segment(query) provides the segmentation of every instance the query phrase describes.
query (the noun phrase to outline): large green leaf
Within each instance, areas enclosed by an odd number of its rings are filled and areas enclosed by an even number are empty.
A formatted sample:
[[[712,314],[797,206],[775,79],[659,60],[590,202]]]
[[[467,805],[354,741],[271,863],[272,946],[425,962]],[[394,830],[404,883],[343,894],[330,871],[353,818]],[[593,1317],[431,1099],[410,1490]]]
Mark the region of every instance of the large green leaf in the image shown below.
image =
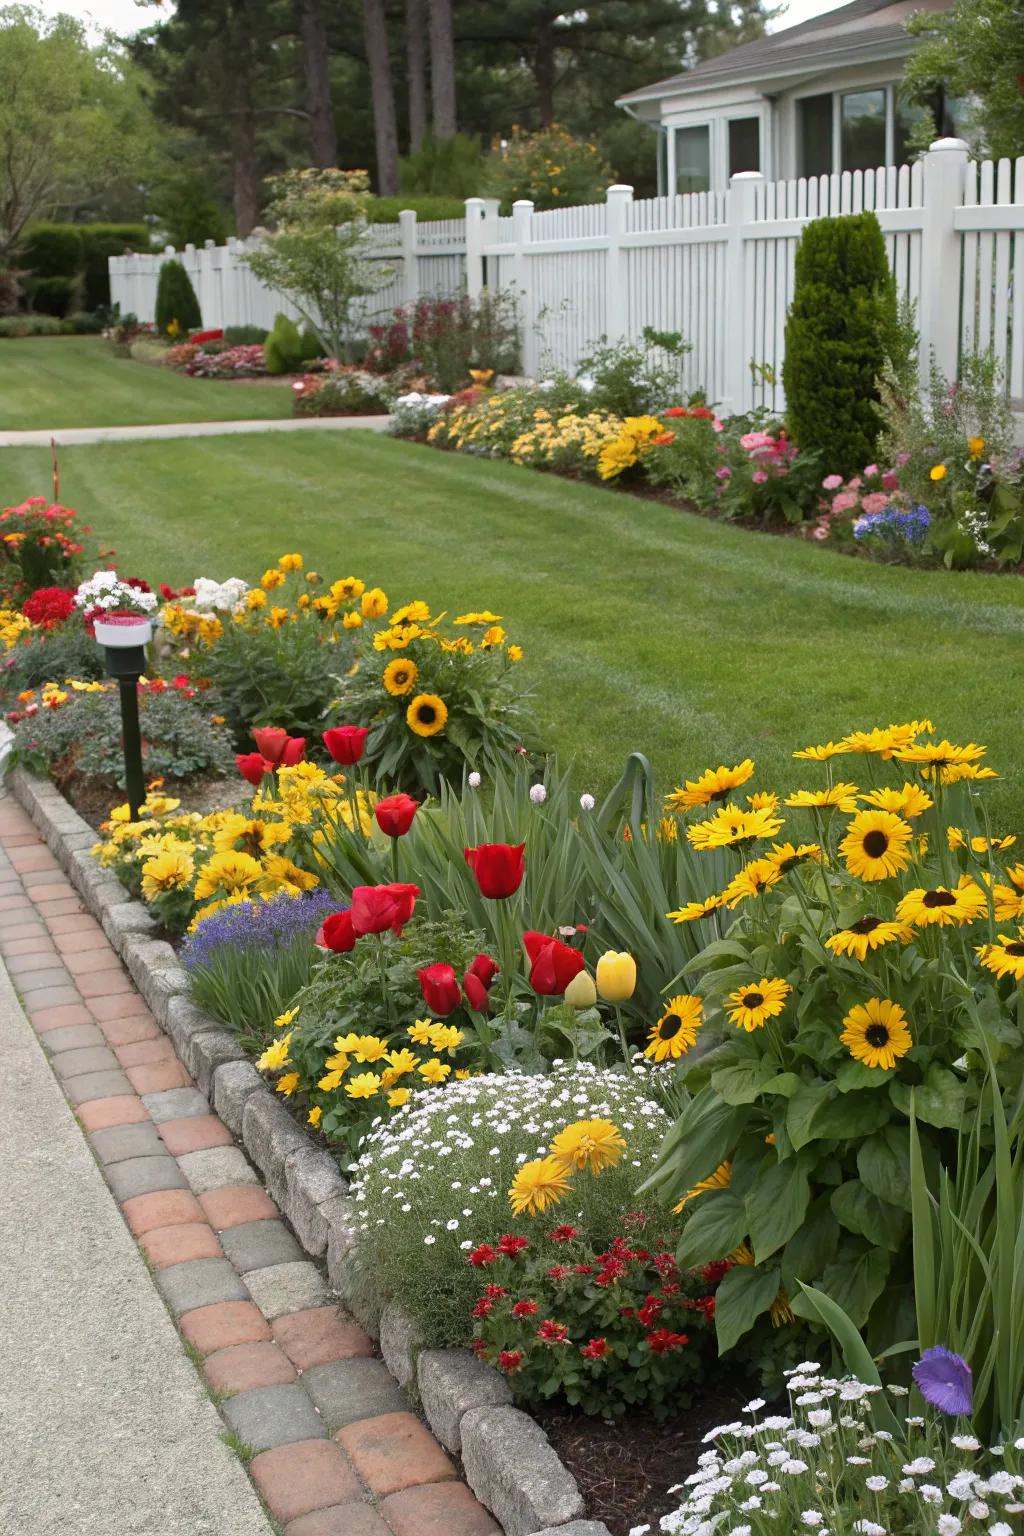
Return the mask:
[[[962,1124],[965,1106],[965,1085],[953,1072],[937,1063],[932,1063],[927,1070],[924,1083],[912,1089],[898,1080],[890,1083],[890,1093],[893,1103],[909,1117],[912,1091],[915,1114],[918,1120],[939,1128],[958,1129]]]
[[[862,1338],[854,1321],[833,1296],[818,1288],[802,1285],[800,1298],[793,1303],[798,1315],[820,1322],[832,1333],[842,1353],[848,1370],[858,1380],[869,1385],[882,1386],[881,1380],[875,1363]],[[872,1416],[877,1427],[892,1437],[901,1439],[903,1432],[882,1392],[871,1398]]]
[[[798,1158],[790,1158],[769,1168],[758,1177],[748,1192],[745,1200],[748,1222],[748,1229],[756,1260],[759,1265],[785,1244],[798,1229],[805,1216],[811,1198],[806,1170]]]
[[[839,1260],[828,1266],[822,1277],[821,1286],[828,1294],[848,1315],[856,1327],[863,1327],[873,1306],[885,1288],[891,1262],[889,1254],[883,1248],[870,1248],[854,1260]]]
[[[845,1228],[893,1251],[899,1251],[909,1224],[907,1212],[869,1192],[859,1180],[850,1180],[835,1190],[831,1197],[831,1208],[836,1218]]]
[[[759,1267],[737,1265],[728,1271],[718,1286],[715,1311],[716,1327],[720,1355],[726,1353],[752,1326],[756,1319],[770,1307],[779,1290],[780,1272],[777,1266]]]
[[[880,1198],[907,1211],[911,1210],[910,1173],[907,1136],[895,1126],[889,1126],[870,1137],[860,1147],[857,1157],[858,1172],[866,1189]]]
[[[838,1094],[822,1104],[809,1123],[812,1137],[839,1140],[864,1137],[880,1129],[891,1118],[891,1108],[884,1092],[866,1091]]]
[[[822,1197],[811,1206],[801,1226],[788,1241],[782,1255],[782,1282],[791,1296],[795,1293],[797,1282],[810,1282],[817,1279],[834,1259],[841,1230],[831,1210],[828,1198]]]
[[[811,1128],[814,1118],[827,1097],[828,1091],[824,1084],[807,1084],[801,1088],[789,1099],[786,1117],[786,1130],[794,1149],[798,1150],[814,1139],[815,1133]]]
[[[654,1174],[641,1187],[642,1191],[656,1186],[679,1197],[712,1173],[732,1152],[738,1141],[747,1117],[746,1108],[727,1105],[709,1084],[685,1108],[666,1136]]]
[[[712,1086],[729,1105],[740,1105],[753,1103],[760,1095],[769,1081],[777,1076],[777,1064],[770,1060],[753,1060],[720,1068],[713,1073],[711,1079]]]
[[[723,1259],[743,1242],[747,1234],[747,1216],[743,1201],[727,1191],[704,1194],[686,1223],[677,1250],[676,1258],[682,1268],[691,1268]]]

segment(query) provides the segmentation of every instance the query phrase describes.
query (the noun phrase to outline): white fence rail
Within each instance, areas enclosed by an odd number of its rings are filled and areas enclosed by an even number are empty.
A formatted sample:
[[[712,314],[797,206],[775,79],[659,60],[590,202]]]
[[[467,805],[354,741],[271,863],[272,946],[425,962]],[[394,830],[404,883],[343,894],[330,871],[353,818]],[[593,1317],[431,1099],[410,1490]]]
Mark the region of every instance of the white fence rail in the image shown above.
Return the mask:
[[[972,163],[961,140],[941,140],[915,165],[772,183],[751,172],[732,177],[729,191],[634,200],[629,186],[611,186],[605,203],[538,212],[525,200],[502,218],[495,200],[468,199],[465,219],[419,224],[411,210],[401,213],[399,226],[370,227],[371,255],[395,269],[387,286],[366,304],[366,319],[422,295],[477,294],[484,286],[515,290],[521,307],[525,372],[574,367],[599,338],[637,337],[644,326],[682,333],[692,348],[683,365],[686,389],[702,388],[726,410],[783,406],[784,325],[792,294],[795,249],[802,230],[814,218],[873,210],[880,221],[899,292],[916,302],[923,374],[932,355],[949,376],[956,374],[961,353],[992,347],[1003,365],[1010,397],[1024,406],[1024,160]],[[247,245],[232,241],[225,247],[188,248],[179,256],[192,276],[206,325],[270,324],[283,301],[256,282],[242,260]],[[112,297],[124,310],[152,320],[158,268],[174,251],[158,255],[129,255],[110,259]]]

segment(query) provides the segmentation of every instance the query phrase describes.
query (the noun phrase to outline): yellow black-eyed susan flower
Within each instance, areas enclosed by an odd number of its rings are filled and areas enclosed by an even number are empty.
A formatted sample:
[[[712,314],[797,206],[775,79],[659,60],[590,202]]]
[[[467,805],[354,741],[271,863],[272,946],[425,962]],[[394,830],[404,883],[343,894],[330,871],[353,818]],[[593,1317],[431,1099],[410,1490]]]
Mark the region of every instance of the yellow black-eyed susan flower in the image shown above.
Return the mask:
[[[726,886],[721,895],[722,903],[732,909],[742,900],[762,894],[781,880],[781,874],[775,863],[765,858],[759,858],[748,862]]]
[[[830,739],[826,744],[811,745],[807,747],[793,752],[792,756],[797,759],[816,761],[826,761],[835,755],[847,752],[849,748],[841,742],[837,744]]]
[[[964,875],[952,889],[943,886],[927,889],[920,887],[908,891],[899,902],[896,913],[899,918],[917,927],[967,925],[988,914],[988,903],[985,893],[970,876]]]
[[[932,798],[918,785],[908,782],[898,788],[884,787],[859,795],[860,800],[872,807],[897,813],[908,819],[915,819],[934,805]]]
[[[715,769],[708,769],[693,781],[685,781],[684,787],[677,788],[666,797],[666,809],[676,812],[727,800],[732,790],[747,782],[754,772],[753,760],[747,759],[731,768],[722,765]]]
[[[821,853],[820,845],[814,843],[795,845],[790,842],[780,844],[774,844],[771,851],[763,856],[765,861],[775,866],[781,876],[787,874],[794,868],[810,860],[820,863]]]
[[[681,1213],[688,1203],[708,1191],[725,1189],[730,1186],[732,1178],[732,1160],[727,1160],[718,1166],[713,1173],[693,1186],[679,1201],[673,1208],[675,1214]]]
[[[773,838],[781,829],[783,823],[777,815],[768,811],[744,811],[735,807],[723,806],[718,809],[713,817],[687,828],[687,837],[696,849],[706,850],[737,845],[750,841]]]
[[[1001,978],[1009,976],[1018,982],[1024,981],[1024,927],[1019,927],[1017,936],[998,934],[994,943],[980,946],[977,951],[981,964]]]
[[[894,813],[880,810],[859,811],[851,820],[848,831],[838,846],[849,872],[856,877],[869,881],[876,881],[891,877],[906,867],[910,860],[908,846],[912,837],[912,831],[908,823]]]
[[[838,809],[844,812],[852,812],[856,810],[856,798],[859,787],[852,783],[841,781],[823,790],[798,790],[789,795],[784,802],[787,807],[806,809]]]
[[[908,923],[882,919],[873,915],[866,915],[825,939],[825,947],[837,954],[851,956],[863,962],[869,951],[891,942],[906,942],[912,937],[912,929]]]
[[[702,1017],[702,998],[696,995],[680,994],[670,999],[662,1016],[649,1032],[649,1039],[644,1054],[656,1062],[680,1058],[695,1044]]]
[[[937,743],[912,743],[896,752],[898,761],[916,766],[924,779],[937,778],[941,784],[951,784],[968,777],[974,777],[978,772],[978,760],[985,755],[986,748],[973,742],[961,747],[944,739]]]
[[[448,718],[448,707],[439,696],[432,694],[417,694],[406,711],[406,721],[410,729],[416,734],[422,737],[432,737],[443,730]]]
[[[385,689],[392,697],[401,697],[410,692],[414,685],[418,674],[417,664],[410,658],[397,658],[387,664],[381,677]]]
[[[667,918],[677,924],[691,921],[706,916],[723,905],[723,898],[721,894],[715,894],[702,901],[693,901],[685,904],[680,908],[666,914]]]
[[[891,1000],[882,998],[871,998],[866,1003],[854,1006],[843,1020],[844,1026],[840,1038],[854,1059],[871,1068],[891,1069],[912,1047],[912,1040],[903,1009]]]
[[[793,987],[782,978],[762,978],[759,982],[748,984],[737,989],[729,995],[727,1012],[732,1023],[750,1033],[764,1025],[769,1018],[779,1016]]]

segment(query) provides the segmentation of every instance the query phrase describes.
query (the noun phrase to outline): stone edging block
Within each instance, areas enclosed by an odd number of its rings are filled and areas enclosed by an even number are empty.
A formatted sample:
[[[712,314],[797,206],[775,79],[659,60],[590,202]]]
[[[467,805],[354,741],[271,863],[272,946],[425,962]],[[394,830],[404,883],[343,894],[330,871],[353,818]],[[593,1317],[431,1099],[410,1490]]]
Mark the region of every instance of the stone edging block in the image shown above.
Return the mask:
[[[151,937],[157,927],[142,903],[129,899],[123,885],[99,866],[90,853],[97,836],[53,785],[16,768],[9,776],[12,789],[125,964],[153,1014],[203,1092],[264,1176],[269,1193],[285,1214],[308,1253],[326,1257],[330,1282],[359,1323],[380,1343],[386,1363],[401,1385],[419,1399],[430,1427],[447,1449],[462,1456],[469,1485],[512,1536],[610,1536],[604,1523],[580,1519],[584,1505],[575,1480],[557,1457],[546,1434],[527,1414],[514,1407],[506,1379],[465,1350],[422,1350],[417,1326],[397,1304],[383,1305],[359,1252],[357,1211],[332,1155],[316,1145],[262,1079],[232,1035],[188,999],[186,975],[171,945]]]

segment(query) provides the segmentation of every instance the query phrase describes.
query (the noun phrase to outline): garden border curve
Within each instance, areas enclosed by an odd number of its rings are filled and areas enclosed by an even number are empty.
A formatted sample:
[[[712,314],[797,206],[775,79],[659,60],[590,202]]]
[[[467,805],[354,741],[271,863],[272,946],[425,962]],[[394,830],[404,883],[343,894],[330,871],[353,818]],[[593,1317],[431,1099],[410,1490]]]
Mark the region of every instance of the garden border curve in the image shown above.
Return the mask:
[[[389,1370],[420,1407],[434,1434],[449,1451],[461,1456],[468,1485],[511,1536],[610,1536],[605,1523],[586,1519],[578,1485],[533,1417],[515,1406],[506,1379],[467,1350],[422,1349],[415,1323],[395,1302],[383,1305],[359,1270],[353,1201],[332,1154],[316,1144],[265,1082],[231,1034],[189,999],[184,969],[171,945],[153,938],[156,924],[141,902],[131,899],[119,881],[100,867],[91,855],[98,836],[53,784],[17,768],[7,774],[11,788],[124,963],[156,1019],[198,1085],[259,1170],[306,1251],[314,1258],[325,1258],[330,1282],[347,1308],[377,1341]]]

